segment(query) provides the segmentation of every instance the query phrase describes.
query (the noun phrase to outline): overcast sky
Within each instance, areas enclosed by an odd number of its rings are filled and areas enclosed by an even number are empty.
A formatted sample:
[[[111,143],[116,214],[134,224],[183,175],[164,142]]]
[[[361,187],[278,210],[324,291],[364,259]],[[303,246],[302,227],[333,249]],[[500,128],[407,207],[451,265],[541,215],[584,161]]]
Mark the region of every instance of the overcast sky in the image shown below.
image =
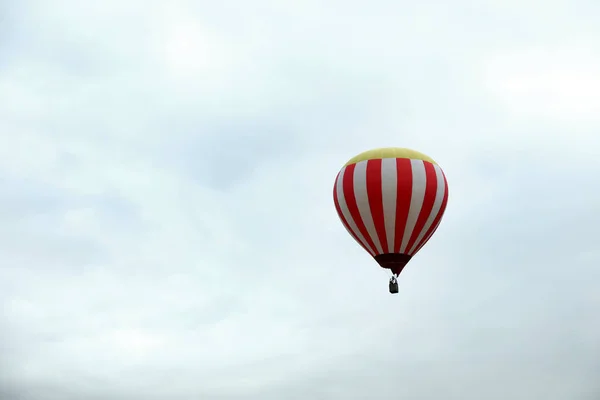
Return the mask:
[[[600,184],[600,2],[592,0],[403,1],[225,0],[221,2],[137,0],[0,0],[0,298],[0,399],[5,400],[205,400],[408,399],[437,400],[596,400],[600,394]],[[336,214],[332,198],[333,181],[342,164],[359,152],[381,146],[411,147],[432,156],[448,177],[450,196],[445,218],[436,234],[401,274],[399,295],[388,294],[386,274],[346,232]]]

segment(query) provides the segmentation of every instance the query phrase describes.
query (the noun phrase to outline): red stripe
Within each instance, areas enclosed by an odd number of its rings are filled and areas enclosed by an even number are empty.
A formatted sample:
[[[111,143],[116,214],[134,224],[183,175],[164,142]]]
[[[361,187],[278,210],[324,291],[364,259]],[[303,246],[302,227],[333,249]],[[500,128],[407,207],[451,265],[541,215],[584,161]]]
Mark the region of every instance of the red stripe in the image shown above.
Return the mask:
[[[384,254],[388,252],[388,248],[383,205],[382,166],[382,161],[380,158],[375,160],[369,160],[367,164],[366,175],[366,181],[368,200],[375,228]],[[377,248],[373,249],[378,253]]]
[[[434,205],[437,191],[437,178],[435,168],[433,164],[429,162],[423,161],[425,172],[425,192],[421,209],[411,236],[407,244],[406,251],[410,251],[417,238],[421,233],[432,210]]]
[[[343,178],[343,188],[344,196],[349,212],[361,234],[365,239],[369,247],[376,253],[376,248],[366,228],[362,219],[358,208],[354,190],[354,173],[356,164],[352,164],[346,167],[346,171]]]
[[[368,252],[369,251],[362,243],[350,227],[348,223],[341,210],[338,199],[337,185],[338,185],[339,178],[343,170],[343,168],[338,174],[335,181],[333,194],[335,207],[339,217],[342,222],[344,226],[357,243],[362,247]]]
[[[444,188],[445,186],[444,197],[441,206],[437,215],[428,231],[424,237],[413,252],[413,256],[424,246],[436,231],[440,223],[446,208],[447,203],[448,199],[448,184],[445,176],[442,170],[442,174],[444,181]]]
[[[397,169],[397,189],[396,212],[395,239],[393,252],[398,254],[400,249],[408,216],[412,194],[413,178],[411,160],[409,159],[402,159],[396,159]]]

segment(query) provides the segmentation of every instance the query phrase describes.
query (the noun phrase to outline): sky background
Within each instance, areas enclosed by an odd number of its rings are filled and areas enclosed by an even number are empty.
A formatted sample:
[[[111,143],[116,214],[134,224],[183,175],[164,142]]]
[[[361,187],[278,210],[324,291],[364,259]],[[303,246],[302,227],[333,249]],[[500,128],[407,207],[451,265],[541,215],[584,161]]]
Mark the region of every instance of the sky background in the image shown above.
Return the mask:
[[[423,1],[287,0],[159,1],[0,0],[0,300],[0,397],[4,400],[282,400],[393,399],[452,400],[595,400],[600,398],[600,184],[600,2],[571,0]],[[451,193],[445,217],[436,234],[401,274],[399,295],[388,294],[386,273],[349,236],[338,219],[331,196],[335,175],[350,156],[381,146],[410,147],[430,155],[443,166]]]

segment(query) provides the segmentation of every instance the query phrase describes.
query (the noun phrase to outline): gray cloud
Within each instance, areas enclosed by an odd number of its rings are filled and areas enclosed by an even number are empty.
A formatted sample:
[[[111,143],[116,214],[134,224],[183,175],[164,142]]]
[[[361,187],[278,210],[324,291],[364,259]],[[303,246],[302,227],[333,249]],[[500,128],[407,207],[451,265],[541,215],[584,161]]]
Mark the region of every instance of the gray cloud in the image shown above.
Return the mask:
[[[46,1],[1,2],[0,121],[0,298],[4,307],[0,320],[0,398],[9,400],[90,399],[390,399],[400,397],[430,399],[595,399],[598,395],[600,333],[596,235],[600,200],[598,186],[600,57],[595,3],[556,1],[403,4],[388,2],[267,2],[177,3],[108,1],[92,6],[70,0]],[[442,165],[450,182],[450,203],[442,226],[402,275],[400,295],[388,295],[386,275],[348,236],[336,216],[331,197],[333,178],[345,160],[365,149],[387,145],[412,147],[431,155]]]

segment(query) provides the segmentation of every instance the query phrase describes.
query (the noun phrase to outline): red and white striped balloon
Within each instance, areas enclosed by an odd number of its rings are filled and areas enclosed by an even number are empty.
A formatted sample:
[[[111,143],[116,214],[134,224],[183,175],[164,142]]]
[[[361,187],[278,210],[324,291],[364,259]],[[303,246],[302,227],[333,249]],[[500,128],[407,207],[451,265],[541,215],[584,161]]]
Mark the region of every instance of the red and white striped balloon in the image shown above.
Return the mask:
[[[390,269],[394,275],[398,275],[411,258],[423,247],[437,229],[445,211],[448,198],[448,186],[446,178],[442,170],[436,162],[424,154],[409,149],[399,148],[382,148],[364,152],[353,158],[340,170],[335,182],[333,193],[336,210],[343,224],[350,234],[383,268]]]

